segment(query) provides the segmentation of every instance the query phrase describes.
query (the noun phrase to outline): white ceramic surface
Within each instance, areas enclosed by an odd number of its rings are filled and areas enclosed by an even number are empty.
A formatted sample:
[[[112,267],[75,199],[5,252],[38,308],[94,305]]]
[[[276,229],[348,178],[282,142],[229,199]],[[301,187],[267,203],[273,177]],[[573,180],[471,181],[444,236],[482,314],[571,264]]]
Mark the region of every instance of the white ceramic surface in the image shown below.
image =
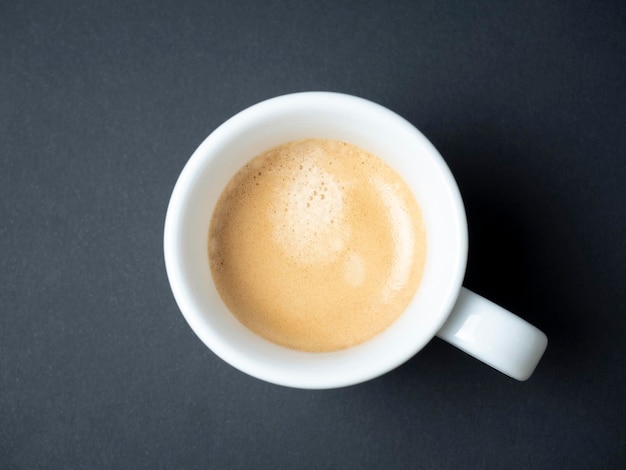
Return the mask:
[[[457,303],[467,261],[467,226],[463,204],[456,184],[446,164],[437,151],[417,129],[398,115],[381,106],[357,97],[330,92],[307,92],[282,96],[259,103],[239,113],[217,128],[196,150],[181,173],[172,194],[165,221],[164,248],[166,267],[171,287],[180,309],[194,332],[219,357],[249,375],[277,384],[302,388],[333,388],[359,383],[378,376],[400,365],[418,352],[446,325],[439,336],[505,373],[521,380],[531,374],[545,347],[545,335],[505,310],[482,309],[479,302]],[[232,176],[249,160],[263,151],[286,141],[312,137],[338,139],[356,144],[381,157],[401,174],[412,189],[422,210],[427,233],[427,257],[422,283],[405,313],[384,332],[367,342],[352,348],[332,353],[307,353],[280,347],[250,332],[226,309],[213,284],[207,256],[208,225],[217,199]],[[486,328],[494,334],[473,335],[469,342],[469,329]],[[476,318],[486,311],[490,312],[487,320],[478,322]],[[528,340],[533,333],[539,338],[535,343]],[[505,346],[493,338],[506,338]],[[521,342],[510,339],[519,337],[527,340]],[[499,316],[509,321],[493,320]]]

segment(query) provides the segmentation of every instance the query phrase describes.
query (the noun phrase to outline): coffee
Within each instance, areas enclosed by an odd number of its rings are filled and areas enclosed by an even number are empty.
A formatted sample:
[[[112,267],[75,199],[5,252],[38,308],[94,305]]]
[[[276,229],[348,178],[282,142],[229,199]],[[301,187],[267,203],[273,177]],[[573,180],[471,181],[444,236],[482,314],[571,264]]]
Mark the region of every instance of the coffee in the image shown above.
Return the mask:
[[[313,352],[334,351],[362,343],[386,329],[405,309],[417,290],[425,263],[426,238],[420,210],[409,188],[399,175],[378,157],[352,144],[328,139],[308,139],[282,144],[253,158],[230,181],[218,201],[210,223],[208,245],[210,266],[215,285],[226,306],[249,329],[272,342],[294,349]]]

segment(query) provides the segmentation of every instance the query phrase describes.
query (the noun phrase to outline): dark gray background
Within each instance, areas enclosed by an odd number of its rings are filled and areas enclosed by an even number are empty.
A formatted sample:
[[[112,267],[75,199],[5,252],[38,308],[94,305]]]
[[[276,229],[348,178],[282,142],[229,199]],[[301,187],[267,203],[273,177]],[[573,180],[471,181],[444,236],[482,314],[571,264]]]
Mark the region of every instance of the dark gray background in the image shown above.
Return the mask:
[[[0,20],[0,467],[4,469],[63,468],[404,468],[623,469],[626,462],[626,318],[624,314],[626,267],[626,10],[619,1],[592,2],[446,1],[406,2],[389,1],[197,2],[1,2]],[[535,375],[524,384],[511,380],[437,340],[399,369],[365,384],[332,391],[303,391],[270,385],[248,377],[222,362],[201,344],[184,321],[169,290],[162,256],[162,229],[169,196],[180,171],[199,143],[227,117],[265,98],[303,90],[329,90],[355,94],[383,104],[410,120],[435,143],[455,174],[466,203],[471,239],[466,284],[545,330],[551,343]]]

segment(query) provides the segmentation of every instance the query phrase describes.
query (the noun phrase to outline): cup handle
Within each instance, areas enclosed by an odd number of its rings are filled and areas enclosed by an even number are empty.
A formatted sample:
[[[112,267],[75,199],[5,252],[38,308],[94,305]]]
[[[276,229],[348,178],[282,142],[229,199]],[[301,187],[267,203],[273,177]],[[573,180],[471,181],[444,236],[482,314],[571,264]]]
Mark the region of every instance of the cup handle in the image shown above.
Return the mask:
[[[545,334],[537,328],[496,304],[462,287],[457,302],[446,322],[437,334],[437,336],[503,373],[520,381],[527,380],[533,372],[546,349],[548,340]]]

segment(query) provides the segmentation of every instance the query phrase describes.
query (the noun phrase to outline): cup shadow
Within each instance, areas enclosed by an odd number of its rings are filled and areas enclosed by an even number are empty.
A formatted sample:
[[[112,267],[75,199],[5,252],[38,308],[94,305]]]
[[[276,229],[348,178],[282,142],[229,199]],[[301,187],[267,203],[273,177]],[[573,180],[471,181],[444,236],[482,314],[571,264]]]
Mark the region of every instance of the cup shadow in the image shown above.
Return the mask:
[[[566,197],[555,190],[553,182],[555,175],[554,155],[555,147],[548,136],[517,135],[497,128],[482,125],[448,130],[435,127],[422,129],[442,155],[452,170],[461,191],[466,209],[469,233],[469,256],[464,286],[508,309],[543,330],[549,338],[548,348],[539,366],[549,377],[567,379],[585,372],[580,363],[592,366],[601,334],[589,315],[594,309],[594,296],[583,289],[571,289],[577,285],[582,285],[580,259],[571,256],[577,249],[571,235],[570,204]],[[400,374],[413,374],[418,367],[424,373],[424,368],[441,369],[459,373],[464,365],[453,347],[436,338],[422,352],[399,369]]]

